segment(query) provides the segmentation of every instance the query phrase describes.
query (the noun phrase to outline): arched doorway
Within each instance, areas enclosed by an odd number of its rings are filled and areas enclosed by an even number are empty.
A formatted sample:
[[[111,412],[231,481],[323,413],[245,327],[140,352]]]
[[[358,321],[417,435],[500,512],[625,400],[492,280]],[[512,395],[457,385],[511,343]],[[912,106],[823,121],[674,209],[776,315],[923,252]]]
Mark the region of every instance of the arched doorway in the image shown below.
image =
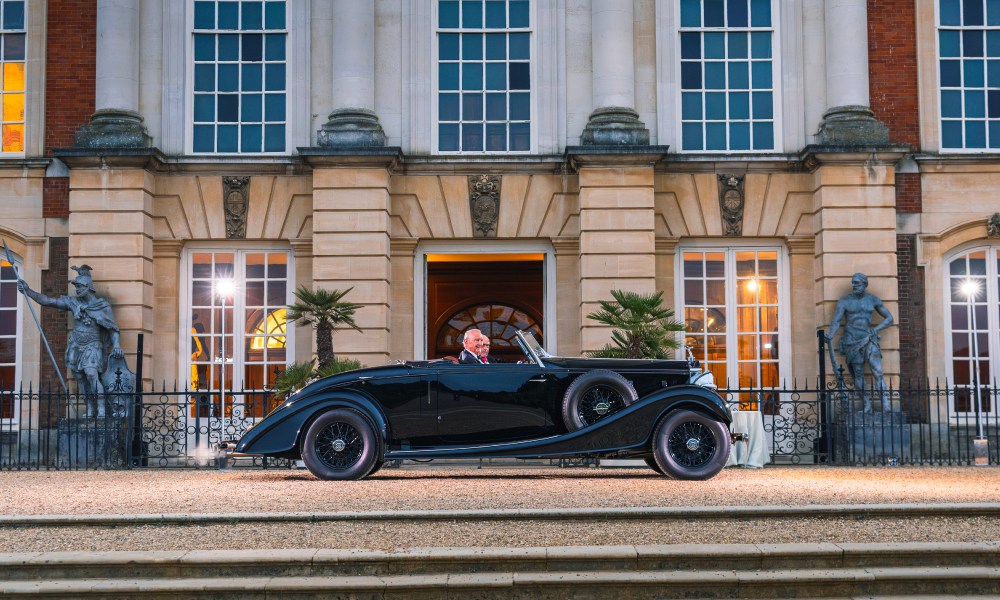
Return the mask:
[[[461,337],[465,330],[474,327],[481,329],[492,341],[491,353],[498,358],[515,360],[522,357],[514,338],[517,329],[532,330],[540,341],[544,335],[543,286],[544,260],[541,254],[495,255],[482,255],[428,254],[427,259],[427,329],[426,345],[428,358],[455,356],[462,350]]]

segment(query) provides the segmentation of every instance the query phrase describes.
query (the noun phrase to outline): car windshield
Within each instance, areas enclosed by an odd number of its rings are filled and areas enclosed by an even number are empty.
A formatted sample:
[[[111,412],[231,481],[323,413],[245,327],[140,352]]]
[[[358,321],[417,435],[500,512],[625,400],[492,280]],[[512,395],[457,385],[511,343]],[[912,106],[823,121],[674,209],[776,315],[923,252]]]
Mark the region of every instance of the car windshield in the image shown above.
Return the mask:
[[[542,347],[531,332],[527,331],[518,331],[516,334],[519,344],[524,352],[526,357],[534,363],[541,364],[540,359],[553,356]]]

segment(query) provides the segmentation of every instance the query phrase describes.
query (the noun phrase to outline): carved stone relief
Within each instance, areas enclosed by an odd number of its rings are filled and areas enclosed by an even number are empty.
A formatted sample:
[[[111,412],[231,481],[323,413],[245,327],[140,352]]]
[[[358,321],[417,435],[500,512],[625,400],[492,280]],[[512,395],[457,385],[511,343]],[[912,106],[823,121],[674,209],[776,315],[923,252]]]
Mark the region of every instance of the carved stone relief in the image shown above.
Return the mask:
[[[987,233],[987,237],[992,238],[1000,238],[1000,213],[993,213],[988,219],[986,225]]]
[[[469,176],[470,202],[470,210],[472,221],[473,236],[477,238],[488,238],[497,236],[497,226],[500,202],[501,177],[497,175],[487,175]]]
[[[223,193],[226,229],[226,238],[231,239],[245,239],[250,177],[223,176]]]
[[[742,230],[744,206],[744,176],[718,174],[719,184],[719,198],[724,236],[742,236]]]

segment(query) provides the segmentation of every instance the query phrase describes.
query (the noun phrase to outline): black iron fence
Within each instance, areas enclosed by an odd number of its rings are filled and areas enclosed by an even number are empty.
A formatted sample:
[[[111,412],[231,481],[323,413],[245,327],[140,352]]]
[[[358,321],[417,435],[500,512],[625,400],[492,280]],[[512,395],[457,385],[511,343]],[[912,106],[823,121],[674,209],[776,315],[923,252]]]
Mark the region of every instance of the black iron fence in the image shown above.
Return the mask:
[[[981,386],[979,399],[969,387],[938,382],[879,390],[856,390],[833,380],[820,386],[818,379],[814,384],[794,382],[780,388],[736,388],[719,390],[734,407],[760,412],[767,449],[773,464],[879,465],[972,465],[978,460],[1000,465],[1000,395],[998,385]],[[277,402],[270,392],[246,390],[224,392],[159,388],[110,394],[105,417],[89,414],[84,397],[55,390],[0,390],[0,469],[80,469],[158,467],[218,467],[224,456],[216,451],[220,441],[237,440]],[[291,462],[260,458],[244,459],[232,466],[283,467]],[[871,400],[872,412],[864,411],[865,395]],[[882,398],[886,398],[890,411],[882,412]]]
[[[270,392],[252,390],[214,391],[171,389],[163,388],[132,391],[126,395],[109,393],[105,414],[100,417],[81,394],[66,394],[58,390],[0,390],[0,469],[82,469],[156,467],[204,467],[235,466],[288,467],[291,461],[260,458],[242,458],[235,462],[218,450],[220,442],[237,440],[256,422],[275,406],[276,400]]]

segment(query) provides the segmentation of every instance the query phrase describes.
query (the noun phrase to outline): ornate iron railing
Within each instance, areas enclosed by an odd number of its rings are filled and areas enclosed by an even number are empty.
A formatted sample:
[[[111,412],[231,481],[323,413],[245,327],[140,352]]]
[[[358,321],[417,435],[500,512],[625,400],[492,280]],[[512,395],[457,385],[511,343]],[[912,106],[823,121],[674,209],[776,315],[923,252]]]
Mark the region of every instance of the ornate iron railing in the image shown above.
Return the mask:
[[[84,397],[55,390],[0,390],[0,469],[68,469],[158,467],[220,467],[225,456],[216,450],[220,442],[239,439],[253,424],[273,408],[277,401],[269,392],[250,390],[226,391],[225,398],[217,391],[170,389],[162,386],[157,390],[108,389],[112,399],[104,419],[87,415]],[[720,388],[727,401],[743,410],[760,410],[768,452],[773,464],[877,465],[975,465],[978,436],[982,429],[989,464],[1000,464],[1000,394],[997,382],[981,388],[980,411],[970,411],[969,387],[925,382],[885,390],[892,411],[881,413],[881,398],[872,398],[872,412],[864,412],[863,394],[872,394],[871,388],[862,393],[834,380],[822,385],[796,382],[777,388]],[[292,464],[288,461],[243,458],[231,466],[282,467]]]

